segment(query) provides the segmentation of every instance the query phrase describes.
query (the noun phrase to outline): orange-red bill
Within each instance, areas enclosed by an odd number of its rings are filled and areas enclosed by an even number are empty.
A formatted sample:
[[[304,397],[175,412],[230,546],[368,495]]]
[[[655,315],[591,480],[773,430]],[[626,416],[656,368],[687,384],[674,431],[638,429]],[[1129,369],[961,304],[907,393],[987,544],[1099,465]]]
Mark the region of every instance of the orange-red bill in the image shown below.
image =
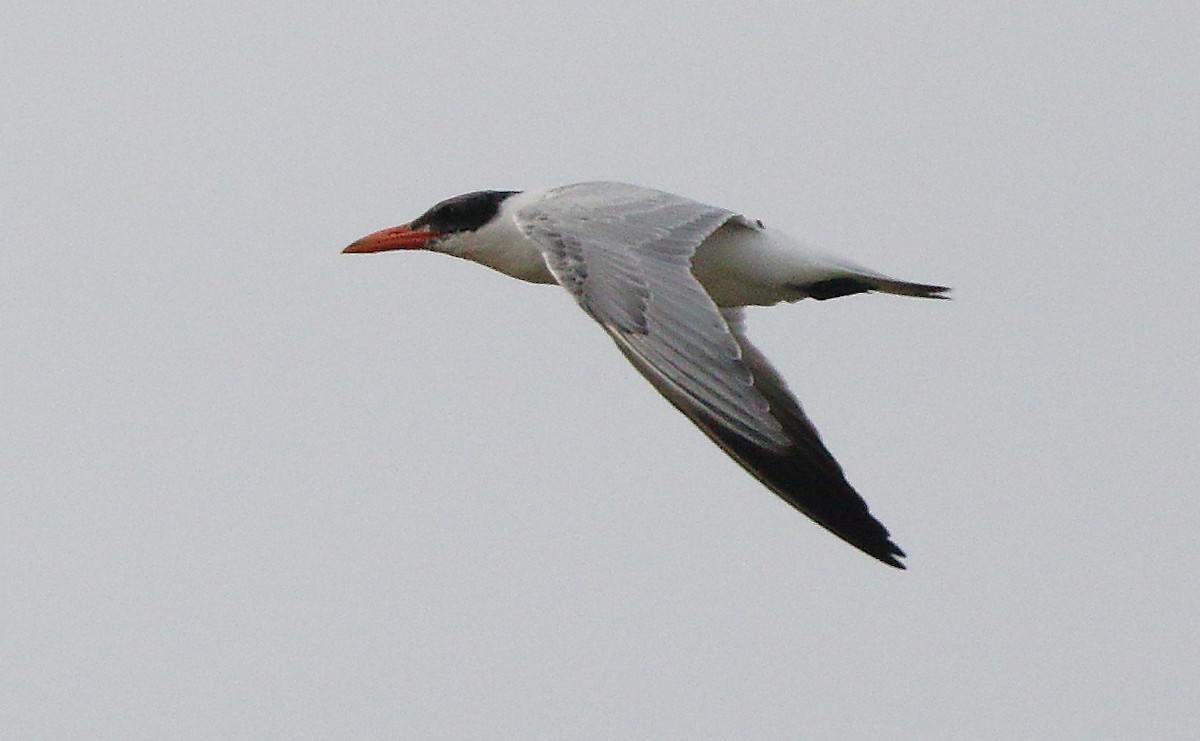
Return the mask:
[[[344,249],[342,253],[370,253],[384,251],[404,249],[422,249],[429,240],[440,235],[439,232],[426,229],[413,229],[407,224],[398,226],[378,231],[368,235],[356,241]]]

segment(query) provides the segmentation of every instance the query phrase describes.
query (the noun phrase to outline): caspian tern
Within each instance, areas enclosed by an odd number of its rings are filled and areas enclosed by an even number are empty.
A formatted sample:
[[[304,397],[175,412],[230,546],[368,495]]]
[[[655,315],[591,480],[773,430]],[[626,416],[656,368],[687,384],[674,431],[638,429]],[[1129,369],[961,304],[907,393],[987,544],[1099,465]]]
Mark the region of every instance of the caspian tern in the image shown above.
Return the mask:
[[[662,191],[613,182],[587,182],[538,191],[478,191],[443,200],[409,223],[369,234],[343,250],[349,254],[420,248],[471,260],[523,281],[560,284],[610,336],[625,356],[657,390],[750,473],[789,504],[837,536],[884,563],[901,569],[903,553],[849,482],[781,377],[745,335],[742,307],[814,298],[820,300],[873,291],[925,298],[945,298],[946,287],[900,281],[838,259],[813,252],[789,236],[743,215]]]

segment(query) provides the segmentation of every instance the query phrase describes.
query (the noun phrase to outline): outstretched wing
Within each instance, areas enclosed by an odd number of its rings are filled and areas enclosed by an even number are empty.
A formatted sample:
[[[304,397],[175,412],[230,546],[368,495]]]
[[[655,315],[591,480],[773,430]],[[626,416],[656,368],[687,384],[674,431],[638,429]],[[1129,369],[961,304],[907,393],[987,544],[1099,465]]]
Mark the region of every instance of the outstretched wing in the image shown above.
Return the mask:
[[[740,309],[720,310],[691,272],[691,259],[698,245],[737,214],[664,192],[618,183],[584,183],[551,190],[542,201],[521,210],[516,217],[525,234],[541,249],[555,278],[604,329],[651,384],[738,462],[784,500],[844,540],[887,564],[904,568],[895,557],[903,554],[852,487],[777,373],[744,336]]]
[[[742,352],[742,361],[752,374],[755,387],[767,400],[772,414],[787,432],[792,446],[782,455],[759,449],[719,430],[711,431],[701,425],[725,450],[784,500],[844,540],[889,565],[905,568],[896,558],[906,555],[890,538],[889,530],[870,514],[866,503],[847,481],[841,468],[821,440],[817,431],[782,378],[761,352],[752,345],[745,334],[742,309],[722,309],[722,313]]]

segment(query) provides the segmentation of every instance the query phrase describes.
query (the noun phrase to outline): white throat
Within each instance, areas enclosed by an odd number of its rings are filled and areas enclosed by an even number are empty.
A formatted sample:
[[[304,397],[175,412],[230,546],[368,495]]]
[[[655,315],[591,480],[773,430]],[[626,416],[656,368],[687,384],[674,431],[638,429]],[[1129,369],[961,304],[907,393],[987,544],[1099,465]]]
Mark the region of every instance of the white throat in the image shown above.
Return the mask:
[[[430,246],[431,250],[476,262],[514,278],[535,283],[557,283],[546,264],[541,252],[520,230],[514,216],[521,208],[540,199],[545,191],[524,191],[506,199],[493,219],[475,231],[448,235]]]

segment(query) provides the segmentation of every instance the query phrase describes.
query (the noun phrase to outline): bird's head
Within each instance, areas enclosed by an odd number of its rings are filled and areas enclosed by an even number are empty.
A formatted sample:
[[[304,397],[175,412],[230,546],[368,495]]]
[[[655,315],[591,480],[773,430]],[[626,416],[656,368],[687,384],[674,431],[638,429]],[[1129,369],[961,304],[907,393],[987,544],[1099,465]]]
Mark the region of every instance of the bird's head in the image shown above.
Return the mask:
[[[438,244],[454,237],[477,231],[497,217],[502,202],[519,191],[489,191],[472,192],[443,200],[412,221],[398,226],[378,231],[361,238],[344,249],[343,253],[367,253],[405,249],[435,249]]]

